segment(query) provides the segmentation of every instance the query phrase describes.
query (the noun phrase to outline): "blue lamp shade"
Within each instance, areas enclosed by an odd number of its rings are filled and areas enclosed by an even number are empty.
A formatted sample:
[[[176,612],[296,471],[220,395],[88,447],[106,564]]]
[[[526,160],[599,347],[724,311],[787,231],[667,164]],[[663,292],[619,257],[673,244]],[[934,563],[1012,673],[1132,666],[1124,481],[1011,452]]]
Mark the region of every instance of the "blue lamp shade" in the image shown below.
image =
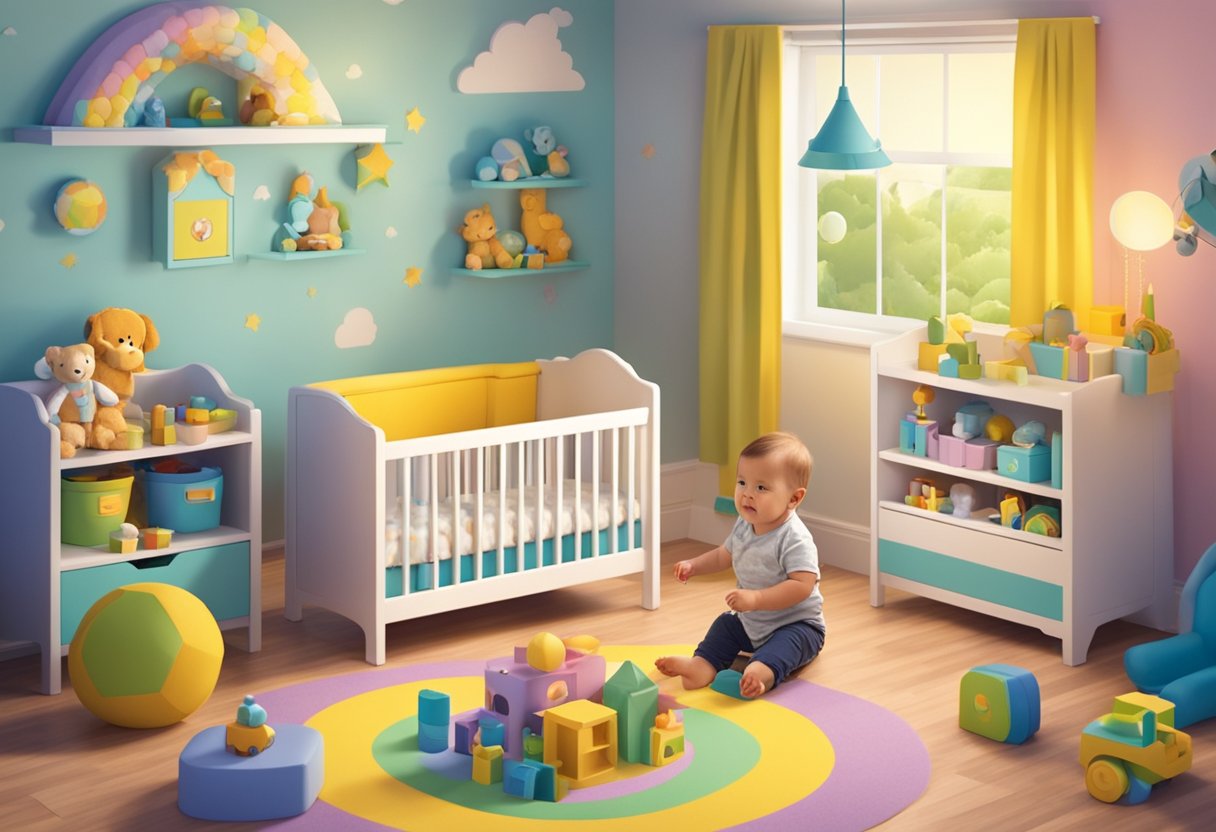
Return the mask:
[[[851,102],[847,87],[843,85],[839,87],[837,100],[819,132],[808,144],[808,149],[798,163],[801,167],[835,170],[867,170],[888,166],[892,161],[881,148],[881,143],[871,137],[861,121]]]

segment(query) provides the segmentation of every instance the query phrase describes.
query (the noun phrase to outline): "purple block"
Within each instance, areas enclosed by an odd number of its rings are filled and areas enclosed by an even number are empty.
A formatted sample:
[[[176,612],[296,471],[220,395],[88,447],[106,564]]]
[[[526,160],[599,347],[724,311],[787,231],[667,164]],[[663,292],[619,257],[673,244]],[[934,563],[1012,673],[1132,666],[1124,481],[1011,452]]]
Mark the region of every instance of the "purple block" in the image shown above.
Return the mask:
[[[480,710],[457,716],[453,721],[455,730],[453,750],[459,753],[471,756],[473,741],[479,728],[479,722]]]

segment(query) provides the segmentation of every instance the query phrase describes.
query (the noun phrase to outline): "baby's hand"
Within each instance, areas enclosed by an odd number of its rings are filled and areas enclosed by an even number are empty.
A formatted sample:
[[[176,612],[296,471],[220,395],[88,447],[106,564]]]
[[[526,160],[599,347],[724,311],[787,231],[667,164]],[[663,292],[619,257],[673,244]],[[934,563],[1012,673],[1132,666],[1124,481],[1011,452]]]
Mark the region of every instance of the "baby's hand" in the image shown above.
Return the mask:
[[[754,590],[736,589],[729,592],[725,597],[726,602],[728,607],[735,611],[750,611],[758,609],[759,597],[759,593]]]
[[[686,560],[678,562],[675,566],[673,573],[676,579],[684,584],[693,574],[693,565],[691,561]]]

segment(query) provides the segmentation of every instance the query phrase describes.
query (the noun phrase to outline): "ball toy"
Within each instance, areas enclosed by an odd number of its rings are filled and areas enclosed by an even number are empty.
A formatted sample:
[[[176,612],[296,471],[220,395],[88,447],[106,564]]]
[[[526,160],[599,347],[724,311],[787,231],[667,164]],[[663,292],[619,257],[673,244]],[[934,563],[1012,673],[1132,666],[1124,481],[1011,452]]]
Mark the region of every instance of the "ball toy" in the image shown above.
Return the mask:
[[[207,605],[186,590],[162,583],[136,583],[117,588],[96,601],[83,618],[69,647],[68,665],[73,688],[82,704],[102,720],[125,727],[162,727],[181,721],[208,700],[217,682],[225,648],[219,628]]]
[[[527,646],[526,656],[529,666],[540,671],[549,672],[555,670],[562,665],[566,657],[566,647],[560,638],[550,632],[541,632],[532,637]]]
[[[104,194],[98,184],[81,179],[73,179],[64,184],[57,193],[54,204],[54,211],[57,220],[63,228],[72,234],[80,236],[91,234],[99,228],[106,217],[107,205]]]

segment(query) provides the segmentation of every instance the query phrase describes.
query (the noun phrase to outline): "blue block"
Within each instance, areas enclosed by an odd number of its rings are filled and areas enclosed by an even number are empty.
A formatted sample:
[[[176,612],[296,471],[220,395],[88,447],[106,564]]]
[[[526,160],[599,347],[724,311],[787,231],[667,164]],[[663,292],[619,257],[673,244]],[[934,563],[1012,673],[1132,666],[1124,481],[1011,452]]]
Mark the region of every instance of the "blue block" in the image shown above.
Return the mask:
[[[993,739],[1011,744],[1021,744],[1035,734],[1040,726],[1040,694],[1037,680],[1031,672],[1021,667],[1002,664],[990,664],[972,668],[964,677],[960,687],[960,727]],[[991,717],[972,709],[972,695],[983,692],[987,706],[992,712]],[[998,725],[1003,726],[1007,719],[1008,731],[1003,737],[995,730]]]
[[[450,718],[450,698],[447,694],[423,688],[418,695],[418,722],[434,725],[442,724],[446,727]]]
[[[1001,475],[1025,482],[1034,483],[1051,480],[1052,474],[1052,456],[1050,447],[1043,444],[1037,444],[1029,448],[1025,448],[1013,445],[1002,445],[997,450],[997,472]]]
[[[1148,353],[1140,349],[1116,348],[1114,352],[1114,371],[1122,377],[1122,392],[1127,395],[1143,395],[1147,394]]]
[[[471,755],[474,736],[478,727],[478,717],[465,715],[454,720],[454,743],[453,747],[456,752],[467,755]]]
[[[259,821],[291,817],[305,812],[317,798],[324,781],[324,748],[321,733],[304,725],[284,724],[275,727],[274,743],[262,753],[247,758],[225,751],[225,726],[213,726],[198,733],[188,742],[179,757],[178,806],[185,815],[206,820],[225,821]]]
[[[480,743],[483,747],[498,746],[504,746],[505,731],[505,727],[502,722],[491,717],[479,718],[479,724],[481,735]]]
[[[902,453],[915,453],[915,439],[916,437],[915,424],[906,420],[901,420],[899,425],[900,441],[899,448]]]
[[[448,750],[448,725],[429,725],[422,723],[418,723],[418,747],[420,751],[427,753],[439,753]]]
[[[507,759],[504,764],[503,790],[508,794],[530,800],[535,799],[535,789],[538,773],[537,769],[521,762]]]
[[[710,685],[711,689],[728,696],[747,701],[740,692],[740,684],[742,676],[740,672],[729,668],[718,672]]]

